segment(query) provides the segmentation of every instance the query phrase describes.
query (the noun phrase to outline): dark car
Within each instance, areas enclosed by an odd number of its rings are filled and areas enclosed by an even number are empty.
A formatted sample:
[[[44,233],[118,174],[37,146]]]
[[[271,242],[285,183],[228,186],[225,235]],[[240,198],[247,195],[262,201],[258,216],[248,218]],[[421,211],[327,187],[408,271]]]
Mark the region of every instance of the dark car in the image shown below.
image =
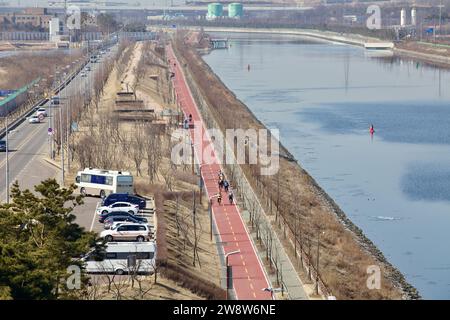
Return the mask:
[[[141,222],[147,222],[147,219],[145,218],[136,216],[127,212],[118,211],[114,211],[116,212],[113,212],[102,214],[99,215],[99,221],[100,223],[104,223],[105,220],[110,217],[119,216],[126,216],[131,217]]]
[[[139,205],[139,209],[145,209],[146,205],[146,200],[144,199],[134,195],[130,195],[126,193],[112,193],[107,196],[103,201],[102,206],[108,206],[116,202],[128,202],[134,204]]]
[[[6,152],[6,141],[2,140],[0,140],[0,151]]]
[[[104,222],[104,228],[106,229],[110,228],[113,223],[116,222],[123,222],[142,223],[147,223],[147,219],[143,218],[146,221],[141,221],[140,217],[120,215],[121,216],[111,216],[105,219]]]

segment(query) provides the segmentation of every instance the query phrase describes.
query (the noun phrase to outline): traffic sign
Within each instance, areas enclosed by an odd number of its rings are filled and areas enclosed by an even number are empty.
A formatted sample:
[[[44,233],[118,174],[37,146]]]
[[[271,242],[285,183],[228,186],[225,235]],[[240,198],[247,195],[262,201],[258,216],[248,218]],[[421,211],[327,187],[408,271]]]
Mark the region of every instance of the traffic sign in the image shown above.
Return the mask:
[[[40,121],[43,121],[44,119],[44,115],[43,114],[39,114],[38,118],[39,118]]]
[[[53,135],[53,129],[52,128],[48,128],[48,135]]]
[[[78,130],[78,123],[74,121],[73,123],[72,121],[71,128],[71,129],[73,132],[77,132]]]

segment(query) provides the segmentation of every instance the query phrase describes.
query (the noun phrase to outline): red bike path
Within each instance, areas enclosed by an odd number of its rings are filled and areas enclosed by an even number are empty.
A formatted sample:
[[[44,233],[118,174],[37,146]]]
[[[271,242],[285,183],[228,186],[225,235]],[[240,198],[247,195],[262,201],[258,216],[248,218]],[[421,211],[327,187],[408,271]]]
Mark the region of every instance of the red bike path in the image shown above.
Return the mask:
[[[218,173],[222,168],[217,162],[215,151],[211,151],[211,155],[215,161],[201,161],[200,168],[208,198],[212,200],[212,212],[225,254],[235,251],[240,251],[240,253],[229,255],[228,264],[232,267],[234,292],[238,300],[268,300],[272,299],[271,293],[263,290],[270,286],[261,262],[257,254],[239,210],[235,203],[229,204],[227,193],[220,191],[218,185]],[[189,129],[191,138],[193,142],[196,156],[203,155],[205,148],[213,149],[209,135],[204,141],[204,124],[188,86],[182,69],[174,54],[172,47],[168,45],[167,52],[170,68],[174,75],[172,79],[178,103],[186,116],[192,115],[192,122],[201,126],[201,135],[194,135],[194,129]],[[218,203],[216,196],[220,192],[222,192],[222,204]],[[198,136],[202,141],[195,141]]]

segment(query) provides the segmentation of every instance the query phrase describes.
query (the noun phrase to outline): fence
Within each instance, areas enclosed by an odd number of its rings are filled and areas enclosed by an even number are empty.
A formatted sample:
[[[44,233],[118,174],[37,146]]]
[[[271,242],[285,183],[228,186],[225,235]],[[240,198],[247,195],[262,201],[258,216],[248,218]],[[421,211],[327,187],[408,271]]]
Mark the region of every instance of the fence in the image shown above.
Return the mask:
[[[0,32],[0,41],[48,41],[49,39],[49,33],[47,32],[37,32],[17,31],[13,31],[11,32]]]
[[[29,84],[15,91],[4,99],[0,101],[0,117],[3,117],[10,113],[14,112],[15,110],[29,98],[28,89],[33,87],[37,83],[39,82],[40,78],[33,81]]]
[[[120,40],[125,39],[138,41],[147,40],[155,40],[156,38],[156,33],[154,32],[119,32],[118,36]]]

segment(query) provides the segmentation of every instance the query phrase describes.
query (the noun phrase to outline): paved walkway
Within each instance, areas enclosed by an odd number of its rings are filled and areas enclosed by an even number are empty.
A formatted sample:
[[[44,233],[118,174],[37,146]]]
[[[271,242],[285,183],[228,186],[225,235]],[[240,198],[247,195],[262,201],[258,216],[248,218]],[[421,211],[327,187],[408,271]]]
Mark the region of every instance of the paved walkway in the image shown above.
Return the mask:
[[[201,162],[201,173],[208,196],[212,201],[212,207],[213,217],[222,243],[223,249],[225,254],[236,251],[240,253],[230,255],[228,264],[233,267],[233,284],[236,297],[239,301],[244,299],[271,300],[271,293],[262,290],[270,286],[267,278],[265,272],[249,234],[238,208],[235,204],[229,204],[225,193],[222,194],[223,201],[220,206],[215,197],[220,191],[218,187],[218,173],[221,167],[218,162],[209,137],[205,140],[198,141],[194,140],[203,137],[203,133],[205,128],[199,112],[186,81],[182,70],[179,63],[174,55],[172,48],[169,46],[167,50],[168,57],[170,61],[170,68],[175,74],[173,82],[177,98],[185,115],[192,114],[192,122],[197,126],[201,126],[195,130],[201,130],[202,134],[194,136],[194,129],[189,130],[193,142],[196,155],[202,155],[207,147],[211,149],[212,159],[216,159],[215,164],[206,164]]]

